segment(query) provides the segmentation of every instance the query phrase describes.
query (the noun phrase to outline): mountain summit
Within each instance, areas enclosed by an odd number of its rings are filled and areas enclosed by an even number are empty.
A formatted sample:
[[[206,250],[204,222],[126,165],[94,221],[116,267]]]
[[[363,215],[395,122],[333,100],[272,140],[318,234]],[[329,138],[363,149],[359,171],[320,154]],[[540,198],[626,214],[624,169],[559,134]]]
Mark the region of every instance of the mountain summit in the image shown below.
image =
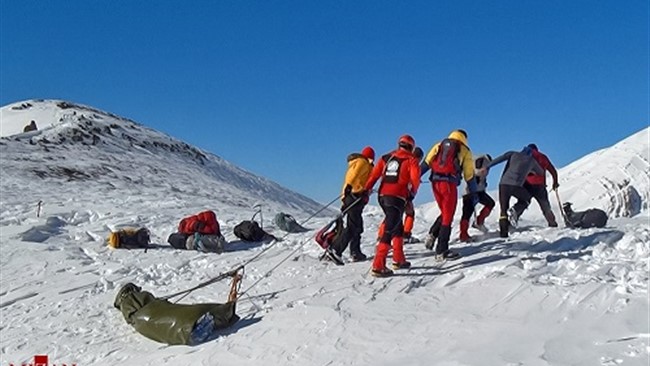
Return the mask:
[[[88,191],[121,190],[125,196],[137,195],[154,190],[168,192],[167,197],[181,201],[183,196],[204,197],[207,208],[223,205],[248,208],[262,201],[284,211],[312,213],[320,209],[322,205],[304,196],[289,190],[267,179],[257,176],[238,167],[217,156],[126,118],[91,107],[60,100],[32,100],[11,104],[0,109],[0,152],[2,163],[3,189],[24,189],[24,181],[71,185],[78,188],[68,191],[73,195]],[[33,120],[37,123],[38,130],[23,133],[23,128]]]

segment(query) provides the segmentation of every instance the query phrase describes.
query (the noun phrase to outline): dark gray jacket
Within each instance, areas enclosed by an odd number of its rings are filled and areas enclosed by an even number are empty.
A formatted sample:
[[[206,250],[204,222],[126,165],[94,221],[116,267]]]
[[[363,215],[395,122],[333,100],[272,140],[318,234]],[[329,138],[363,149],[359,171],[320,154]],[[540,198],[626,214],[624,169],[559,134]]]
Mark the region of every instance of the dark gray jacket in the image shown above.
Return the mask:
[[[489,166],[490,168],[507,160],[507,163],[500,180],[499,184],[504,185],[523,186],[527,176],[531,172],[541,175],[545,174],[544,170],[535,160],[532,156],[522,152],[509,151],[491,161]]]

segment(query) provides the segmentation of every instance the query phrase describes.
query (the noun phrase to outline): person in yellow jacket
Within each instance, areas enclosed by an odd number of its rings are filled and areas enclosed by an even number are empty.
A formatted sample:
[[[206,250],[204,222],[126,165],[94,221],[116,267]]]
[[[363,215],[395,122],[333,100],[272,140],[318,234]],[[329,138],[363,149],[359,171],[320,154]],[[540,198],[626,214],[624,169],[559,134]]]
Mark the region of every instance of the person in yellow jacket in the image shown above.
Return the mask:
[[[458,197],[457,187],[463,178],[467,183],[468,191],[471,197],[472,207],[476,205],[478,198],[476,194],[477,189],[474,177],[474,167],[472,154],[467,142],[467,132],[459,129],[451,132],[449,136],[433,146],[427,154],[421,165],[421,174],[431,171],[430,177],[434,197],[441,211],[440,215],[430,229],[429,234],[425,244],[428,249],[432,249],[436,238],[439,240],[436,249],[436,259],[441,260],[458,258],[459,254],[449,250],[449,241],[453,217],[456,209]]]
[[[335,253],[340,259],[349,243],[350,249],[350,253],[352,261],[362,261],[367,259],[367,256],[362,253],[360,248],[361,238],[363,231],[363,222],[362,213],[365,206],[368,202],[368,193],[364,188],[366,183],[373,168],[375,153],[372,147],[368,146],[359,153],[353,153],[348,156],[348,168],[346,172],[343,187],[341,212],[346,211],[346,226],[341,235],[332,244]]]

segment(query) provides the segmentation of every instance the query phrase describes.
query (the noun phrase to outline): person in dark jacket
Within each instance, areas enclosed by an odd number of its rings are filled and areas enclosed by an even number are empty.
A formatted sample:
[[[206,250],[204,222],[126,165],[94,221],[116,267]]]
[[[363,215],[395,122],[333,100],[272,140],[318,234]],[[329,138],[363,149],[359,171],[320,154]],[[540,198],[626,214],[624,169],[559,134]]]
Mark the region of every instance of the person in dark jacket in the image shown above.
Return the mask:
[[[501,237],[508,237],[509,226],[516,227],[518,219],[530,203],[531,195],[523,186],[527,176],[531,171],[539,174],[543,174],[544,170],[535,160],[532,156],[532,151],[529,147],[525,147],[521,152],[511,151],[507,152],[493,160],[489,166],[490,168],[503,162],[508,161],[502,174],[499,185],[499,195],[500,211],[499,224]],[[509,203],[511,197],[516,197],[517,201],[511,209]]]
[[[557,227],[558,225],[550,204],[546,187],[546,170],[550,173],[553,179],[552,188],[553,191],[559,187],[557,171],[547,156],[539,151],[537,145],[532,143],[527,146],[532,150],[532,156],[544,170],[544,174],[538,175],[540,174],[530,173],[527,177],[524,186],[530,194],[537,202],[547,222],[550,227]]]
[[[364,226],[362,216],[363,210],[368,201],[368,195],[365,190],[365,186],[372,171],[375,153],[371,146],[367,146],[359,153],[352,153],[347,157],[348,167],[345,175],[342,192],[342,202],[341,213],[347,210],[346,217],[346,226],[342,233],[332,245],[336,255],[340,258],[349,244],[351,258],[353,262],[366,260],[367,256],[361,251],[360,244]]]
[[[410,268],[411,263],[406,260],[403,250],[403,232],[402,217],[407,200],[416,195],[420,184],[420,168],[417,160],[413,155],[413,150],[415,146],[415,140],[409,135],[403,135],[398,141],[398,149],[384,155],[380,158],[372,171],[365,188],[367,192],[371,191],[377,181],[381,178],[381,183],[378,191],[379,203],[385,214],[385,230],[377,246],[371,272],[373,276],[380,277],[390,276],[393,272],[386,267],[386,259],[392,243],[393,255],[393,269],[399,269]]]

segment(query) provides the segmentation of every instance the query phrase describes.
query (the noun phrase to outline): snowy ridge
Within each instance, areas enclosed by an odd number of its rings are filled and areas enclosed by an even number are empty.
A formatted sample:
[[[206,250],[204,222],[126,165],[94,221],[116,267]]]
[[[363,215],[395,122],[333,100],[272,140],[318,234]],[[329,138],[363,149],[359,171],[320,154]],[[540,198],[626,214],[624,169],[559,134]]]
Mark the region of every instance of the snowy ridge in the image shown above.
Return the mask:
[[[607,212],[610,217],[631,217],[649,209],[650,197],[650,127],[640,131],[612,146],[587,155],[580,159],[559,170],[562,198],[567,201],[581,204],[574,209],[581,210],[593,207],[601,208]]]
[[[171,192],[173,196],[201,196],[213,209],[223,205],[249,208],[257,202],[268,202],[286,211],[314,212],[321,208],[320,204],[308,198],[290,191],[266,179],[254,175],[239,168],[216,156],[132,121],[94,108],[63,101],[48,100],[44,101],[35,100],[15,104],[1,108],[2,134],[8,136],[0,140],[0,151],[2,162],[3,189],[21,189],[21,180],[41,178],[51,184],[78,185],[83,187],[83,191],[94,190],[105,192],[114,189],[123,191],[126,195],[137,194],[152,189]],[[22,126],[32,119],[37,120],[39,131],[22,133]]]
[[[451,247],[462,255],[460,260],[439,264],[422,244],[405,244],[405,253],[414,266],[390,278],[378,279],[369,276],[369,261],[336,266],[317,261],[321,251],[313,240],[315,231],[287,235],[276,245],[235,241],[231,227],[251,215],[245,196],[255,195],[256,184],[214,184],[220,173],[227,180],[231,170],[201,173],[209,167],[224,167],[217,158],[198,150],[205,158],[167,136],[153,133],[142,126],[104,116],[88,118],[93,128],[83,120],[61,121],[36,133],[18,134],[0,141],[0,269],[1,366],[31,362],[35,354],[48,354],[51,364],[104,365],[431,365],[454,366],[516,365],[645,366],[650,360],[650,329],[648,289],[650,227],[647,209],[632,217],[612,218],[603,229],[548,228],[540,216],[525,214],[518,230],[505,240],[495,234],[497,214],[493,212],[486,224],[494,231],[485,235],[471,228],[474,243],[459,243],[454,229]],[[130,281],[161,297],[196,285],[257,256],[263,249],[268,251],[246,267],[242,289],[249,292],[237,305],[241,320],[216,340],[194,347],[161,345],[138,334],[112,306],[118,287]],[[176,250],[164,243],[182,216],[206,207],[206,198],[218,203],[217,216],[230,243],[222,255]],[[104,239],[109,230],[122,225],[146,226],[153,234],[154,247],[148,251],[107,249]],[[364,210],[363,253],[373,254],[382,211],[373,204]],[[224,302],[229,288],[226,280],[191,293],[182,303]],[[416,208],[414,235],[423,239],[437,212],[433,203]],[[563,192],[579,208],[598,205],[589,197],[571,196],[569,182],[561,181]],[[331,215],[310,220],[305,226],[315,230],[327,222]],[[107,121],[112,134],[96,133],[102,142],[93,145],[92,129],[105,128]],[[265,201],[270,209],[286,208],[277,195]],[[198,174],[210,190],[193,184],[186,174]],[[592,176],[575,176],[570,183],[583,187]],[[36,217],[37,201],[45,201],[42,217]],[[432,194],[425,184],[420,194]],[[144,135],[151,145],[141,144]],[[269,275],[269,271],[282,262],[281,266]],[[135,140],[120,137],[123,132]]]

